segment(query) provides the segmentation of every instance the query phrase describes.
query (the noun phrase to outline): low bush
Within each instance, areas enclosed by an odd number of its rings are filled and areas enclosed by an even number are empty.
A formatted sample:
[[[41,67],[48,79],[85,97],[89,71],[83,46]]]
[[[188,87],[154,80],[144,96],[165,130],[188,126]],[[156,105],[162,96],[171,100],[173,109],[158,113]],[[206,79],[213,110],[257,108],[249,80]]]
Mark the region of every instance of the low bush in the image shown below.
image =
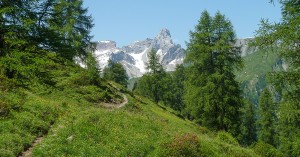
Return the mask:
[[[260,141],[256,143],[251,146],[255,153],[261,156],[266,157],[283,157],[284,155],[273,146],[269,144],[265,143],[261,141]]]
[[[188,157],[197,157],[202,156],[200,148],[200,141],[196,134],[183,134],[185,135],[180,135],[175,137],[172,141],[165,144],[164,145],[165,150],[164,153],[165,156],[169,156]]]
[[[237,146],[239,145],[238,141],[233,137],[232,136],[231,134],[224,131],[221,131],[217,133],[217,139],[222,142]]]

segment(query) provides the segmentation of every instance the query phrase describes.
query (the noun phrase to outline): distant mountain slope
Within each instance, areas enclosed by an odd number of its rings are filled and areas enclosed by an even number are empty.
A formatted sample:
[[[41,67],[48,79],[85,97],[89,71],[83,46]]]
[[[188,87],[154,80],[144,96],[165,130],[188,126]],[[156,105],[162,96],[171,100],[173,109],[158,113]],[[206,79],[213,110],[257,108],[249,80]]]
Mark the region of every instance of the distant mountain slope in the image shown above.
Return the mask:
[[[270,49],[268,50],[257,50],[259,49],[254,48],[250,48],[251,53],[243,57],[244,62],[244,66],[241,70],[236,72],[237,80],[238,81],[239,81],[245,97],[252,101],[253,103],[258,104],[258,100],[260,95],[264,88],[266,88],[268,85],[267,79],[267,75],[271,72],[279,70],[285,70],[287,67],[287,65],[283,63],[283,62],[274,51]],[[252,50],[256,49],[255,51]]]

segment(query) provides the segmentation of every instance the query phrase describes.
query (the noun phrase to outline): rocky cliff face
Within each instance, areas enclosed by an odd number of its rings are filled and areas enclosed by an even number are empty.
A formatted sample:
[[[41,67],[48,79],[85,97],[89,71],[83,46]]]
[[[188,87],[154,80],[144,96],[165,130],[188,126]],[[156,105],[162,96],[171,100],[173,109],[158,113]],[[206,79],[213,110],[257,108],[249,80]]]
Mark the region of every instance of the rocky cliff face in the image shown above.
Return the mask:
[[[241,56],[244,57],[248,55],[253,53],[254,52],[258,50],[257,47],[252,47],[249,45],[253,40],[253,38],[247,38],[243,39],[237,39],[236,44],[235,42],[235,46],[240,47],[241,49]]]
[[[169,30],[163,28],[154,39],[147,39],[143,41],[138,41],[131,44],[127,46],[120,48],[116,47],[116,43],[113,41],[103,41],[97,42],[96,50],[95,53],[98,60],[103,69],[107,64],[108,59],[111,58],[115,62],[120,62],[125,68],[130,78],[131,77],[139,77],[148,71],[145,67],[145,63],[148,62],[147,53],[149,53],[153,47],[160,56],[160,61],[165,69],[169,71],[175,70],[176,64],[181,64],[183,60],[184,54],[184,49],[178,44],[174,44],[171,37]]]
[[[109,58],[111,58],[114,62],[118,62],[122,64],[125,68],[129,77],[139,77],[148,71],[145,67],[145,63],[148,62],[147,53],[149,53],[152,48],[156,50],[160,57],[160,61],[167,72],[168,71],[173,71],[177,64],[183,63],[184,55],[184,49],[178,44],[173,43],[170,31],[166,29],[162,29],[154,39],[148,38],[142,41],[137,41],[129,45],[120,48],[116,47],[116,42],[112,41],[103,41],[97,42],[96,50],[95,53],[100,64],[102,69],[106,66]],[[249,44],[253,39],[251,38],[247,38],[245,39],[238,39],[234,46],[241,47],[241,56],[243,57],[248,55],[256,51],[256,47],[250,47]]]

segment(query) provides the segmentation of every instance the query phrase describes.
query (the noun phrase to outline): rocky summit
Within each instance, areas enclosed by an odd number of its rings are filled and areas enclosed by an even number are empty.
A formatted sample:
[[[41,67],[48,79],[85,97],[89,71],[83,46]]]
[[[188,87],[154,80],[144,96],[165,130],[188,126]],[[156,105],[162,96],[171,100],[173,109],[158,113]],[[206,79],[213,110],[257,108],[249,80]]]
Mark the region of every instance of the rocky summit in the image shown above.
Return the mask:
[[[171,34],[168,29],[162,29],[154,39],[148,38],[142,41],[138,41],[134,42],[130,45],[119,48],[116,46],[116,42],[108,40],[106,41],[100,41],[95,44],[97,44],[95,53],[98,61],[102,69],[107,65],[109,58],[116,62],[121,63],[125,68],[127,73],[130,78],[143,76],[142,75],[147,72],[147,70],[144,63],[148,62],[147,53],[151,51],[152,48],[156,50],[158,55],[160,56],[160,61],[166,71],[171,71],[175,70],[176,65],[182,63],[184,58],[184,49],[179,44],[175,44],[172,40]],[[248,46],[253,39],[254,38],[246,38],[244,39],[238,39],[234,45],[241,48],[241,56],[244,57],[256,51],[258,48]]]
[[[139,77],[146,73],[147,69],[145,68],[145,64],[148,60],[147,53],[151,51],[152,48],[156,50],[158,55],[160,56],[160,61],[165,69],[168,71],[173,71],[177,64],[181,64],[183,62],[184,54],[184,49],[178,44],[173,43],[169,29],[162,29],[154,39],[148,38],[142,41],[137,41],[127,46],[120,48],[116,47],[116,42],[112,41],[101,41],[97,42],[95,54],[100,65],[102,69],[106,66],[109,58],[111,58],[114,62],[118,62],[122,64],[125,68],[129,77]]]

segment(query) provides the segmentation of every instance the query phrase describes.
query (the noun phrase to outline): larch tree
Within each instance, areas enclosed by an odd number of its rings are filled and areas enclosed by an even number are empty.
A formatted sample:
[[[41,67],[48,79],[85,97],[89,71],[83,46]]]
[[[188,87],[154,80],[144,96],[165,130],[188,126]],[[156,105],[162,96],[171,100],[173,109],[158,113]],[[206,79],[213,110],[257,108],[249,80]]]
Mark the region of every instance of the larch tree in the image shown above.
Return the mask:
[[[231,22],[223,15],[219,12],[212,18],[206,10],[202,14],[198,24],[195,28],[195,31],[190,33],[190,41],[187,46],[187,52],[185,62],[188,65],[187,70],[187,91],[185,96],[185,100],[193,118],[203,125],[214,130],[224,130],[229,132],[234,135],[239,135],[240,118],[241,114],[240,109],[243,105],[243,99],[241,95],[241,91],[238,83],[235,79],[234,70],[240,67],[242,64],[239,48],[234,46],[236,38]]]
[[[32,80],[32,77],[39,77],[35,80],[44,80],[49,73],[46,71],[52,68],[44,68],[49,66],[50,62],[55,61],[65,62],[67,60],[73,62],[75,57],[80,57],[84,60],[87,55],[87,50],[92,45],[90,41],[91,37],[89,34],[93,24],[90,16],[87,16],[87,9],[83,8],[82,0],[36,0],[32,1],[28,0],[0,0],[0,75],[9,79],[18,78],[19,81]],[[50,76],[48,82],[52,82]]]
[[[91,29],[93,26],[92,21],[92,17],[87,14],[87,9],[83,7],[83,0],[57,0],[53,7],[53,16],[50,17],[48,21],[49,25],[49,34],[50,38],[47,44],[50,46],[50,50],[56,52],[58,55],[70,60],[73,60],[75,56],[85,58],[87,55],[86,49],[91,45],[90,41],[92,37],[90,34]]]
[[[88,84],[98,85],[100,81],[100,73],[101,71],[100,66],[97,60],[96,59],[95,54],[91,51],[87,54],[86,61],[87,75],[89,80],[86,80],[90,83]]]
[[[262,93],[259,100],[258,113],[258,119],[257,123],[258,129],[258,140],[259,140],[272,145],[275,146],[275,120],[276,116],[275,109],[275,104],[273,101],[271,94],[267,88],[262,92]]]
[[[279,55],[288,66],[288,68],[284,71],[279,71],[271,73],[270,77],[271,79],[271,83],[277,88],[277,92],[281,94],[281,98],[278,111],[279,125],[279,149],[287,156],[295,157],[300,155],[300,99],[299,95],[300,89],[300,53],[299,55],[300,49],[300,4],[298,0],[278,0],[282,7],[281,6],[282,17],[279,23],[272,24],[267,21],[269,20],[262,20],[260,29],[257,31],[256,44],[263,47],[268,47],[272,46],[279,50]]]
[[[163,100],[164,90],[166,86],[165,83],[166,80],[165,77],[167,75],[160,62],[160,57],[156,52],[153,48],[147,55],[148,59],[148,61],[149,62],[145,63],[148,72],[141,77],[137,83],[136,92],[144,96],[146,96],[150,98],[157,103],[162,100]]]
[[[257,114],[255,106],[251,101],[245,101],[244,106],[241,110],[242,112],[241,120],[242,118],[241,127],[241,135],[239,138],[240,143],[243,145],[248,146],[252,144],[257,141],[257,129],[256,125],[257,119]]]
[[[128,81],[128,77],[125,69],[121,63],[116,63],[109,59],[108,64],[103,70],[103,78],[105,79],[114,81],[124,86],[125,87],[127,87]]]

